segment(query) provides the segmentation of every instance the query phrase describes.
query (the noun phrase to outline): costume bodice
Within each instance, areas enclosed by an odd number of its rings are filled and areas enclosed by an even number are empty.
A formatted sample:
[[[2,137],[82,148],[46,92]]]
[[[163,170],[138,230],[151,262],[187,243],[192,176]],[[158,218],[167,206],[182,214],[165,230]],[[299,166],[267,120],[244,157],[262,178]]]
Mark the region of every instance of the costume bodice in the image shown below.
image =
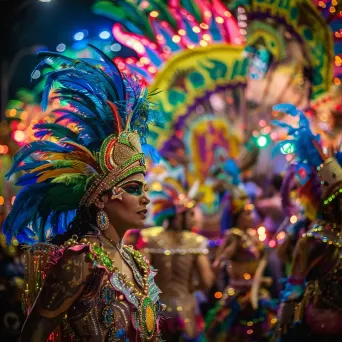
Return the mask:
[[[236,244],[236,248],[235,251],[228,260],[227,269],[231,279],[242,280],[252,280],[253,276],[257,269],[263,252],[263,247],[257,237],[254,233],[254,231],[250,229],[246,232],[237,228],[233,228],[227,232],[228,237],[228,241],[231,240],[231,241],[235,240]]]
[[[69,246],[58,249],[54,246],[54,254],[50,260],[52,264],[47,272],[37,269],[36,278],[47,278],[42,281],[41,289],[37,299],[39,313],[45,317],[52,317],[61,311],[65,313],[64,317],[59,327],[52,335],[52,340],[59,341],[91,341],[95,342],[110,341],[156,341],[160,339],[157,320],[161,307],[159,301],[159,289],[154,282],[156,272],[144,259],[140,253],[127,246],[120,247],[119,251],[123,260],[132,271],[132,279],[123,274],[114,264],[106,250],[98,244],[85,242],[81,243],[74,240]],[[79,285],[80,293],[65,312],[62,307],[70,299],[72,290]],[[37,245],[33,254],[33,263],[37,262],[36,256],[42,253]],[[29,289],[26,293],[26,303],[29,304]],[[85,279],[84,283],[81,279]]]
[[[160,227],[154,227],[142,230],[142,243],[143,247],[142,252],[147,254],[151,263],[158,271],[155,279],[162,292],[161,297],[162,303],[166,305],[166,310],[165,314],[170,322],[174,318],[179,321],[183,321],[183,330],[190,336],[194,336],[199,332],[199,328],[197,327],[196,318],[199,314],[196,305],[194,291],[196,280],[196,259],[199,255],[208,253],[207,246],[207,239],[197,234],[187,231],[170,231]]]

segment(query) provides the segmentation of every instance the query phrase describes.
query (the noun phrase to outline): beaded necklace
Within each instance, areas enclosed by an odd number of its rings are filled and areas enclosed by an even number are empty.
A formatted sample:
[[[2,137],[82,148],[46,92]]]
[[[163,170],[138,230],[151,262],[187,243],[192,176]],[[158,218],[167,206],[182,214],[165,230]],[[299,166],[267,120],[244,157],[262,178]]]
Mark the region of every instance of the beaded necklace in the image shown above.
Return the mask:
[[[142,289],[138,289],[134,282],[128,279],[126,275],[121,273],[118,268],[114,266],[114,261],[106,250],[100,245],[94,242],[89,242],[85,237],[78,242],[77,236],[67,241],[66,245],[71,246],[79,244],[89,245],[90,251],[89,256],[95,267],[100,266],[105,266],[111,273],[110,282],[114,289],[124,295],[129,303],[130,303],[138,310],[133,315],[133,320],[134,328],[139,331],[142,341],[148,341],[152,339],[156,328],[157,314],[157,309],[160,291],[153,280],[156,273],[144,259],[140,253],[129,246],[115,245],[112,241],[105,237],[109,241],[111,246],[116,248],[123,259],[132,270],[134,278]],[[140,272],[143,272],[142,277]]]

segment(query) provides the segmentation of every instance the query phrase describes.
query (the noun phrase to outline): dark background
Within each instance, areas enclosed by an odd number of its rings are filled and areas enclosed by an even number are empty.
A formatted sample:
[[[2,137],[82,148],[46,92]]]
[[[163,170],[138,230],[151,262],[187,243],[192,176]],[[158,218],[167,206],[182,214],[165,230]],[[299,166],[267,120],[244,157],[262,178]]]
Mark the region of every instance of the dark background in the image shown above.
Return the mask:
[[[0,0],[0,22],[1,28],[0,53],[1,63],[10,63],[19,51],[28,47],[35,46],[42,46],[46,50],[56,51],[56,47],[60,42],[70,46],[73,41],[73,37],[75,33],[81,30],[88,30],[89,36],[96,35],[101,31],[106,29],[110,31],[113,23],[112,21],[103,17],[93,14],[91,10],[92,0],[51,0],[51,2],[45,3],[35,0]],[[14,97],[17,89],[21,87],[30,88],[30,75],[38,60],[34,54],[24,56],[20,60],[9,83],[9,99]]]

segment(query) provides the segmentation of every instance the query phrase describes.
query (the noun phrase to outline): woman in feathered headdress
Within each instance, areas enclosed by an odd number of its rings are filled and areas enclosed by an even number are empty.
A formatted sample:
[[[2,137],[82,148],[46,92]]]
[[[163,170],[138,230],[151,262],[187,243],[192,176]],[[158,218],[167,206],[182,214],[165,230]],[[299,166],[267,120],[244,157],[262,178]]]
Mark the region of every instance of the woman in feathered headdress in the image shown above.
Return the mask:
[[[318,217],[321,193],[320,188],[320,182],[316,169],[306,163],[294,163],[289,166],[285,174],[281,188],[281,201],[283,210],[286,217],[282,226],[285,236],[281,241],[278,241],[277,252],[279,257],[285,265],[286,272],[289,272],[292,260],[292,257],[296,243],[300,238],[309,228],[312,222]],[[276,232],[279,234],[280,230]]]
[[[206,320],[206,331],[209,341],[263,341],[270,327],[268,318],[270,305],[268,294],[262,286],[270,283],[270,279],[263,276],[267,261],[263,245],[259,240],[256,233],[253,213],[254,207],[244,189],[239,176],[239,170],[234,161],[230,160],[225,166],[221,179],[226,181],[226,186],[229,190],[230,204],[229,215],[230,221],[229,228],[226,232],[220,247],[217,251],[213,267],[218,270],[222,266],[226,266],[229,278],[228,285],[224,291],[222,297],[208,314]]]
[[[159,270],[156,281],[162,292],[161,300],[167,307],[165,313],[166,319],[161,326],[163,337],[169,342],[186,341],[202,341],[204,324],[194,292],[209,289],[213,283],[214,277],[208,257],[207,239],[198,234],[191,232],[194,224],[194,209],[198,199],[197,190],[198,186],[197,182],[188,192],[176,179],[168,177],[161,181],[152,181],[150,185],[150,193],[152,208],[152,214],[154,221],[158,226],[145,229],[141,231],[141,240],[140,247],[142,251],[149,259],[152,265]]]
[[[292,144],[297,164],[306,165],[306,169],[314,169],[320,181],[315,184],[311,184],[311,192],[316,192],[312,207],[316,208],[317,213],[309,230],[301,236],[296,245],[290,272],[282,296],[282,301],[278,315],[278,324],[276,335],[282,341],[342,341],[342,329],[341,325],[342,315],[342,293],[341,289],[342,279],[342,244],[341,240],[342,224],[342,204],[341,200],[342,188],[341,152],[329,157],[323,153],[322,141],[319,135],[315,135],[311,130],[309,121],[305,114],[289,103],[274,106],[274,110],[299,118],[299,124],[297,128],[282,122],[275,123],[288,130],[288,134],[292,139],[281,142],[278,146],[283,147],[287,144]]]
[[[68,106],[54,110],[57,119],[52,123],[38,123],[35,127],[37,140],[25,146],[16,154],[8,178],[16,172],[24,171],[17,184],[23,187],[16,198],[12,210],[4,222],[3,230],[9,241],[13,235],[22,243],[35,243],[28,253],[27,268],[27,282],[24,301],[28,316],[22,332],[22,341],[45,341],[49,338],[55,341],[101,341],[160,340],[157,322],[159,308],[159,290],[154,282],[155,271],[138,252],[129,247],[121,245],[121,238],[127,229],[143,227],[148,201],[146,192],[144,151],[156,156],[153,147],[146,145],[149,123],[158,123],[158,113],[151,109],[146,89],[141,87],[137,80],[123,76],[111,60],[96,48],[92,47],[100,56],[102,60],[74,59],[50,52],[41,53],[44,59],[40,66],[48,60],[63,64],[63,68],[47,74],[42,104],[45,108],[50,91],[55,83],[54,97]]]

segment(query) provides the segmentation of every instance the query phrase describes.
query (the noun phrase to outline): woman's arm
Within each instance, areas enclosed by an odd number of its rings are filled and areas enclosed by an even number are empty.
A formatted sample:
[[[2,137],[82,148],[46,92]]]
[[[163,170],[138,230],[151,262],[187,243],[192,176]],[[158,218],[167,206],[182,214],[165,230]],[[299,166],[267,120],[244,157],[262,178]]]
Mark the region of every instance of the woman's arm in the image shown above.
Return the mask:
[[[60,323],[65,316],[67,311],[80,295],[83,290],[90,272],[88,263],[86,263],[84,253],[76,255],[71,251],[66,251],[62,258],[55,265],[50,268],[48,275],[34,304],[30,313],[23,326],[21,337],[21,342],[46,342],[50,335]]]
[[[219,269],[220,266],[223,260],[228,260],[234,256],[237,250],[238,246],[238,241],[237,237],[229,232],[223,240],[221,245],[217,251],[213,265],[214,269]]]
[[[214,272],[213,272],[211,264],[207,255],[205,254],[200,254],[196,256],[195,265],[195,271],[198,276],[199,283],[198,288],[194,289],[195,290],[201,290],[205,291],[211,288],[211,287],[214,283],[215,279]]]

